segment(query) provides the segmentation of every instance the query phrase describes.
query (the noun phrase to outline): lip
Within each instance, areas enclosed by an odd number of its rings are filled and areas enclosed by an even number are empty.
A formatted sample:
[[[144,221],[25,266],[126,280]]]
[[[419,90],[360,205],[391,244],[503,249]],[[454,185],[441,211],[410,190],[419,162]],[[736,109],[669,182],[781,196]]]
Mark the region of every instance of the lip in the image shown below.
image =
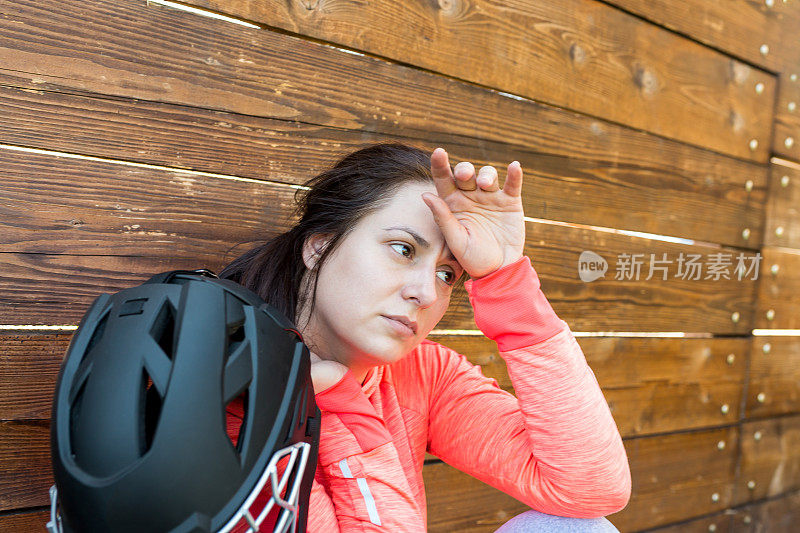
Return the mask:
[[[383,317],[388,319],[392,324],[398,332],[408,335],[415,335],[417,331],[417,323],[411,321],[405,317],[401,316],[391,315],[382,315]]]

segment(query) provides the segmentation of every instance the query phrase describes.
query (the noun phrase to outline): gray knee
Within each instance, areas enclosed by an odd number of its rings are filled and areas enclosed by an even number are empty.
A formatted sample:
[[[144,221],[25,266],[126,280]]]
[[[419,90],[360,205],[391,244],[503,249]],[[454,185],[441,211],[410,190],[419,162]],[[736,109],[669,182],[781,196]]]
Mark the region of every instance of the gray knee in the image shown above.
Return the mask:
[[[495,533],[529,533],[533,532],[552,533],[619,533],[619,530],[604,517],[594,518],[572,518],[550,515],[533,510],[529,510],[516,516],[501,526]]]

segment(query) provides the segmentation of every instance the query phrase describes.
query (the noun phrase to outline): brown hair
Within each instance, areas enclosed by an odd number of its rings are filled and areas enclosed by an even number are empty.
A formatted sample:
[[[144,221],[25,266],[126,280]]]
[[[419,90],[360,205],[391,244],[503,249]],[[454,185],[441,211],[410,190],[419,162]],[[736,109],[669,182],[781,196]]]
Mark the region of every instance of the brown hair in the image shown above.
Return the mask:
[[[222,270],[219,276],[237,282],[256,293],[263,299],[284,313],[291,321],[295,322],[298,303],[303,304],[308,294],[300,294],[303,278],[308,270],[303,260],[302,249],[307,238],[315,234],[328,234],[332,236],[310,273],[313,277],[311,307],[313,311],[320,269],[330,255],[363,217],[383,207],[403,184],[410,182],[433,182],[430,167],[430,155],[421,149],[400,143],[380,143],[367,146],[344,156],[328,169],[304,183],[308,190],[298,190],[295,198],[297,205],[293,215],[300,220],[292,229],[250,250],[234,260]],[[462,286],[465,275],[461,276],[457,284]]]

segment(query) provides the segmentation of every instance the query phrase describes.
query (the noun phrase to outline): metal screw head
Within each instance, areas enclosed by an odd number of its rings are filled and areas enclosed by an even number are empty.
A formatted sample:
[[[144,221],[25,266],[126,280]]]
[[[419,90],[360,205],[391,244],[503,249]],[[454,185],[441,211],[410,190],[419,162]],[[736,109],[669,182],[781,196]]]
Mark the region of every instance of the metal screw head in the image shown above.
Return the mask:
[[[780,236],[783,234],[784,230],[785,229],[781,226],[777,226],[779,227],[776,227],[775,232],[776,236]]]
[[[756,431],[753,436],[755,441],[760,441],[761,437],[762,439],[762,435],[761,431]]]
[[[745,228],[742,232],[742,235],[743,239],[747,240],[748,239],[750,235],[750,231],[749,228]]]
[[[787,187],[790,181],[790,179],[788,175],[785,175],[781,177],[781,181],[780,182],[782,187]]]
[[[779,265],[777,264],[773,264],[770,269],[771,274],[776,276],[779,270]]]
[[[739,312],[734,312],[733,314],[732,312],[731,318],[732,322],[737,323],[739,322],[740,316]]]
[[[755,139],[751,139],[749,142],[749,147],[751,150],[752,151],[756,150],[758,146],[758,141]]]
[[[757,396],[757,401],[760,403],[764,403],[765,401],[765,394],[762,392],[760,392]]]
[[[729,365],[733,365],[733,364],[735,360],[735,355],[732,353],[727,355],[726,360]]]
[[[715,493],[712,494],[711,498],[713,502],[718,502],[720,497],[719,494],[715,492]]]
[[[745,188],[747,192],[748,192],[752,191],[753,187],[753,181],[751,180],[747,180],[745,184]]]
[[[729,412],[729,408],[728,404],[723,404],[721,407],[721,411],[723,414],[727,414]]]
[[[794,139],[791,137],[787,137],[784,142],[786,148],[790,148],[792,147],[794,143]]]
[[[743,522],[746,524],[750,524],[752,520],[750,516],[751,515],[745,515],[743,519]]]
[[[790,81],[792,82],[796,82],[798,78],[797,74],[794,74],[794,73],[790,75]]]
[[[774,3],[774,0],[765,0],[765,2],[766,6],[770,8],[773,7]]]
[[[717,445],[717,447],[719,450],[723,450],[725,447],[725,441],[719,441]]]
[[[761,82],[760,82],[756,84],[755,89],[755,90],[758,95],[762,94],[764,90],[764,84]]]
[[[769,48],[767,44],[762,44],[759,49],[761,54],[763,55],[767,55],[769,52]]]
[[[762,347],[763,354],[764,353],[770,353],[771,349],[771,344],[767,342]]]
[[[747,482],[747,485],[748,489],[753,490],[755,487],[755,481],[753,480],[751,480]]]
[[[794,112],[796,109],[796,103],[792,101],[793,102],[789,102],[787,106],[789,112]]]
[[[775,311],[773,309],[769,309],[768,311],[767,309],[766,316],[767,320],[773,320],[775,315]]]
[[[711,532],[715,532],[717,528],[716,524],[713,524],[713,523],[708,526],[708,531]]]

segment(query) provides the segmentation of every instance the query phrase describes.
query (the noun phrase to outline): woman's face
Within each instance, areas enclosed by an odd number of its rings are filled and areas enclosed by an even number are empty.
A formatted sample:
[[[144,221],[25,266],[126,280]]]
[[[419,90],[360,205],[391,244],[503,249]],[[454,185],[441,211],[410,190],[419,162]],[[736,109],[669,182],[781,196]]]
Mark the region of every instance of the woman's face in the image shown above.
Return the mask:
[[[360,378],[373,366],[395,362],[413,350],[437,324],[447,310],[453,283],[461,276],[463,269],[452,256],[430,210],[420,197],[423,192],[437,193],[434,184],[409,183],[402,187],[386,206],[361,219],[351,233],[346,236],[321,268],[313,314],[302,333],[311,350],[324,359],[333,359],[347,366]],[[307,241],[304,251],[304,259],[309,269],[314,263],[314,251],[326,243],[322,235]],[[416,322],[410,329],[389,316]]]

